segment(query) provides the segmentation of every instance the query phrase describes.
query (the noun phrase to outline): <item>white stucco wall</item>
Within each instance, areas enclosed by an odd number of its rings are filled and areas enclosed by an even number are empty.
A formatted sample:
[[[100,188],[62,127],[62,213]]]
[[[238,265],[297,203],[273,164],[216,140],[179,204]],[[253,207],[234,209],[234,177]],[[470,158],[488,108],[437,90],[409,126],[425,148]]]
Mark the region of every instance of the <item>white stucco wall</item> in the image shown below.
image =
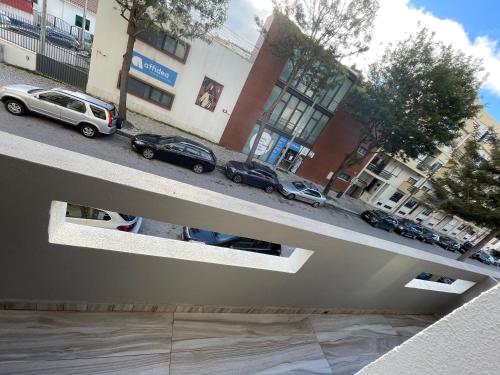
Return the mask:
[[[434,374],[445,375],[491,375],[499,373],[498,356],[498,349],[500,345],[500,292],[500,284],[465,304],[379,359],[361,370],[357,375],[385,375],[389,374],[408,375]]]
[[[75,16],[79,15],[83,17],[83,8],[63,0],[47,0],[47,13],[54,16],[59,18],[71,25],[75,25]],[[86,18],[90,21],[90,25],[89,32],[93,34],[95,33],[96,16],[95,14],[87,10]],[[40,12],[41,12],[42,3],[40,0],[38,4],[33,4],[33,8]],[[106,2],[110,3],[114,3],[114,1],[105,1],[100,2],[102,3]]]
[[[191,47],[185,64],[180,62],[138,40],[135,45],[135,51],[177,72],[177,81],[173,87],[131,68],[130,73],[138,78],[175,95],[170,111],[128,94],[127,108],[169,124],[214,142],[218,142],[224,130],[251,68],[251,63],[236,53],[216,42],[209,44],[198,40],[190,41]],[[99,8],[87,91],[104,99],[117,103],[119,98],[119,91],[117,87],[118,77],[127,40],[126,23],[119,15],[112,2],[100,2]],[[195,104],[199,90],[205,76],[225,86],[213,113]]]
[[[2,62],[21,67],[25,69],[32,70],[36,70],[36,53],[33,52],[3,39],[0,39],[0,44],[3,49],[3,53]]]

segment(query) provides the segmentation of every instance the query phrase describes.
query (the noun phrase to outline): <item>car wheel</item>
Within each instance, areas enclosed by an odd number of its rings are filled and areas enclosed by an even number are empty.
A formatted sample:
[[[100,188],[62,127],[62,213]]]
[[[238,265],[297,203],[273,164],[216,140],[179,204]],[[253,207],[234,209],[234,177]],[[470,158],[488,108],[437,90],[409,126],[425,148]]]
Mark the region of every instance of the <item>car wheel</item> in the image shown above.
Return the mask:
[[[202,164],[195,164],[192,169],[194,173],[200,174],[204,172],[204,168]]]
[[[20,101],[15,99],[9,99],[5,102],[5,106],[8,112],[14,115],[21,116],[25,114],[26,112],[26,108],[24,104]]]
[[[319,202],[315,202],[311,205],[315,208],[319,207],[320,203],[319,205]]]
[[[233,181],[233,182],[237,183],[241,183],[242,181],[242,177],[239,175],[234,175],[232,179]]]
[[[149,160],[154,158],[155,154],[153,149],[149,147],[147,147],[143,149],[142,152],[143,157]]]
[[[274,187],[270,185],[266,187],[265,190],[266,193],[272,193],[274,191]]]
[[[286,197],[287,199],[292,200],[296,197],[295,196],[294,194],[288,194]]]
[[[92,125],[88,124],[84,124],[80,126],[80,130],[81,134],[87,138],[94,138],[98,133],[98,131],[96,127]]]

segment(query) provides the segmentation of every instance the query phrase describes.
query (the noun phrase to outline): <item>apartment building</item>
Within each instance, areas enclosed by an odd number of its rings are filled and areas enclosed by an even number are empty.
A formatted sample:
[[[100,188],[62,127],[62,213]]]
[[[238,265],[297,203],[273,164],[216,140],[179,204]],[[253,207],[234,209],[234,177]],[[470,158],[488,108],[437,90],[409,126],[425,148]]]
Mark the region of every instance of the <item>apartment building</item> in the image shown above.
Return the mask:
[[[490,150],[489,132],[500,134],[500,125],[483,110],[475,119],[469,121],[451,146],[440,146],[436,155],[424,155],[416,159],[405,160],[384,156],[375,156],[351,184],[346,192],[350,196],[357,198],[375,207],[399,216],[420,222],[425,226],[442,234],[450,235],[462,241],[477,241],[489,231],[485,228],[481,228],[456,216],[451,216],[439,211],[433,211],[421,203],[426,199],[432,188],[430,178],[444,172],[449,161],[461,152],[466,142],[473,139],[480,143],[480,152],[487,158]]]

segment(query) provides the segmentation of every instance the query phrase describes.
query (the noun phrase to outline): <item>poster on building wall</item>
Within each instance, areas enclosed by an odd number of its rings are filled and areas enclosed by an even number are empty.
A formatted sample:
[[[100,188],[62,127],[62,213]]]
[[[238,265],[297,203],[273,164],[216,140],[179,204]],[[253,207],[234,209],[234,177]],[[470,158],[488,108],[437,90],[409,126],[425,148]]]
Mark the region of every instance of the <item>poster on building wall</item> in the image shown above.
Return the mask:
[[[201,86],[196,100],[196,104],[210,111],[214,111],[221,94],[224,86],[209,78],[205,77]]]

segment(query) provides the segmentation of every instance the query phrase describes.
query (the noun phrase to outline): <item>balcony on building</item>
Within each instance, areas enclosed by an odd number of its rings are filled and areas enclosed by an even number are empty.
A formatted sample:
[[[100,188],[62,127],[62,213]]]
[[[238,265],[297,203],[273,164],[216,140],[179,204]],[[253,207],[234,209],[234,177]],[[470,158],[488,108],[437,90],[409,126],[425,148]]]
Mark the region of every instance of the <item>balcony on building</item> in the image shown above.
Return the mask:
[[[312,373],[339,374],[354,373],[396,347],[412,346],[418,332],[438,329],[442,322],[454,322],[455,309],[477,303],[481,312],[481,298],[497,291],[498,270],[458,261],[342,227],[254,203],[149,173],[12,135],[0,131],[0,167],[6,177],[0,185],[3,200],[0,224],[3,231],[0,259],[0,322],[0,373],[43,373],[47,374],[130,373]],[[295,249],[289,256],[279,257],[71,223],[66,220],[66,202],[168,222],[290,245]],[[469,319],[471,327],[480,326],[485,337],[483,319]],[[471,330],[450,332],[450,340]],[[426,334],[429,348],[437,336]],[[499,308],[487,299],[484,306]]]

